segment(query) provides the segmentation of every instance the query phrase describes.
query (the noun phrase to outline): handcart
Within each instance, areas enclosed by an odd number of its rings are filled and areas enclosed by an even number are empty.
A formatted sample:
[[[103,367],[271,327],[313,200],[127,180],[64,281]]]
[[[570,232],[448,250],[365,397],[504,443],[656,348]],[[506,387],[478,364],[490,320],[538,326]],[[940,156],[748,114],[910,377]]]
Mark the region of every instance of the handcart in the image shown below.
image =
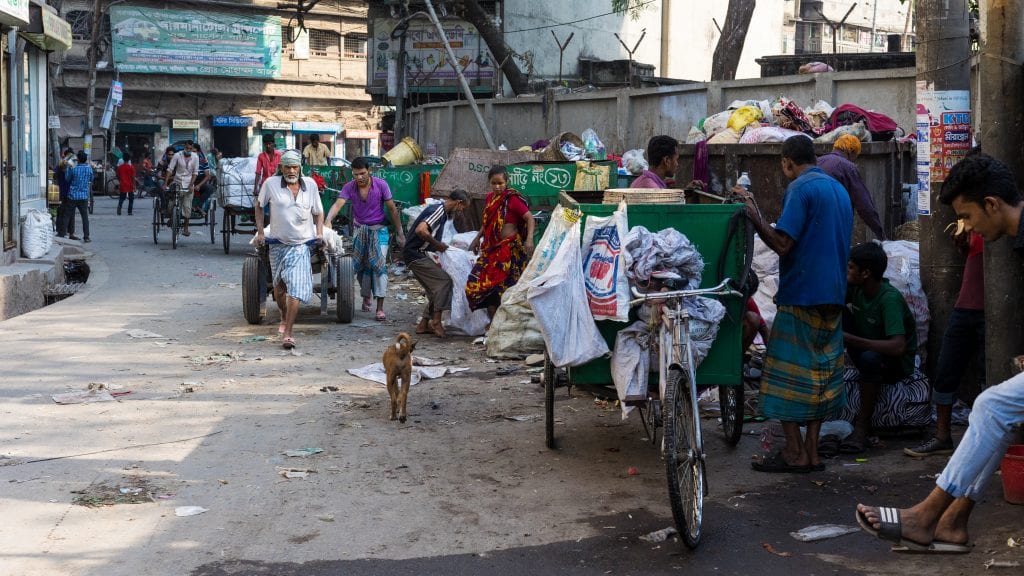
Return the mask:
[[[686,235],[699,251],[705,263],[699,294],[689,291],[640,293],[634,289],[635,304],[655,301],[664,307],[664,318],[658,332],[661,344],[658,361],[652,363],[647,396],[619,399],[638,408],[645,432],[653,444],[657,444],[658,429],[664,428],[662,447],[665,453],[670,499],[679,532],[688,546],[695,547],[700,537],[700,513],[706,480],[696,394],[711,387],[718,387],[722,427],[727,442],[734,446],[742,436],[744,381],[743,376],[742,321],[745,302],[739,290],[748,284],[752,244],[751,231],[741,204],[696,205],[686,204],[628,204],[627,215],[629,228],[641,225],[654,232],[672,227]],[[554,421],[555,391],[557,386],[577,387],[608,398],[618,398],[611,378],[610,359],[602,358],[563,370],[553,366],[546,353],[543,379],[545,391],[545,436],[547,447],[555,449]],[[690,318],[678,304],[682,299],[698,295],[715,297],[725,306],[726,312],[713,345],[701,364],[694,371],[690,343]],[[587,218],[612,215],[617,205],[585,203],[593,193],[580,194],[581,203],[571,192],[562,192],[559,203],[582,213],[581,227]],[[628,323],[598,321],[598,328],[611,350],[614,346],[616,334]],[[660,388],[666,389],[665,399],[660,397]],[[637,311],[634,307],[630,318],[635,318]]]
[[[256,230],[254,211],[256,192],[256,158],[243,157],[239,158],[221,159],[217,169],[217,200],[222,208],[221,231],[224,254],[230,254],[231,236],[238,234],[249,236],[255,235]]]

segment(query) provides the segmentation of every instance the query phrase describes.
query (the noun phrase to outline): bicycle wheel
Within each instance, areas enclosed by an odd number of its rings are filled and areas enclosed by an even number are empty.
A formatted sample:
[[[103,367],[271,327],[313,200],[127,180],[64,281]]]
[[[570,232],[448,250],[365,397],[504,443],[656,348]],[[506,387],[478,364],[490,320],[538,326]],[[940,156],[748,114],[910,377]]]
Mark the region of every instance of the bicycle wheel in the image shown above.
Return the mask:
[[[733,446],[737,445],[742,435],[742,428],[744,413],[744,385],[741,381],[740,385],[725,385],[719,386],[720,407],[723,431],[727,443]]]
[[[153,220],[152,224],[154,245],[158,243],[158,236],[161,225],[161,210],[159,197],[154,197],[153,202]]]
[[[555,367],[545,350],[544,359],[544,366],[542,377],[544,383],[545,395],[545,432],[546,446],[550,449],[555,449],[556,445],[554,433],[554,397],[557,377]]]
[[[216,200],[212,199],[209,206],[209,209],[206,216],[206,222],[209,227],[210,240],[211,244],[215,244],[216,236],[215,237],[216,214]]]
[[[178,202],[174,202],[172,205],[171,223],[172,249],[176,249],[181,217]]]
[[[664,444],[669,496],[676,527],[684,542],[691,549],[696,548],[701,538],[702,513],[705,490],[705,465],[701,446],[697,446],[696,426],[700,425],[697,415],[692,412],[691,389],[686,371],[671,368],[668,375],[663,413],[664,423]]]
[[[226,206],[223,208],[222,227],[221,229],[224,253],[229,255],[230,249],[230,236],[234,227],[234,216]]]

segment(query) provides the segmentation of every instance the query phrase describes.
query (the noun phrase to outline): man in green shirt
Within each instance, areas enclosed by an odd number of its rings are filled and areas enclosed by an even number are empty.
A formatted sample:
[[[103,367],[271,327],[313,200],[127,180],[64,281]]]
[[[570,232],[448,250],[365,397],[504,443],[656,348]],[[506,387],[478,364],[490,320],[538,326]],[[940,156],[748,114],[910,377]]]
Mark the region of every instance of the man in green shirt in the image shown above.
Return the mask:
[[[849,356],[860,373],[860,405],[854,424],[854,431],[842,444],[840,451],[846,453],[858,453],[864,450],[880,389],[884,385],[895,384],[914,373],[917,348],[916,322],[901,293],[883,278],[887,265],[887,257],[880,244],[869,242],[852,247],[847,267],[847,309],[844,319],[844,342]]]

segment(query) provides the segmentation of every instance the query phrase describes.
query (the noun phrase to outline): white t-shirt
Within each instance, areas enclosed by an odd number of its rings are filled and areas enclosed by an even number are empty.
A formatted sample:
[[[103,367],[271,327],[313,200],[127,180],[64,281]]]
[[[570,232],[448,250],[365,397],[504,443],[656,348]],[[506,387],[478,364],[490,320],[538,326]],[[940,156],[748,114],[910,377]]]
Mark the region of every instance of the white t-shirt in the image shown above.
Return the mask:
[[[297,245],[316,238],[316,230],[313,216],[323,214],[324,212],[318,188],[314,180],[307,177],[300,177],[300,189],[297,196],[293,197],[282,176],[275,176],[265,180],[261,188],[258,198],[259,207],[270,205],[270,220],[268,237],[290,245]]]
[[[173,174],[172,178],[174,182],[177,182],[182,190],[187,191],[198,171],[199,162],[198,157],[194,152],[189,156],[185,156],[183,150],[175,153],[167,169]]]

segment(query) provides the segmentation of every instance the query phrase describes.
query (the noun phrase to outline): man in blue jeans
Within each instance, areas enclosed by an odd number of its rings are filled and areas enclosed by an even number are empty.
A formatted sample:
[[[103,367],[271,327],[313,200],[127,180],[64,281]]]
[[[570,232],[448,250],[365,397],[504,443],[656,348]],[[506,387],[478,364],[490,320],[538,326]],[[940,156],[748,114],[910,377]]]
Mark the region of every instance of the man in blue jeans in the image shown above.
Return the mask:
[[[68,195],[70,205],[64,214],[65,222],[62,229],[67,230],[73,223],[76,208],[82,217],[83,242],[91,242],[88,215],[88,202],[94,176],[92,168],[85,153],[80,150],[77,154],[77,165],[68,169],[66,176],[70,183]]]
[[[844,315],[844,343],[848,354],[859,372],[860,405],[854,424],[854,430],[839,448],[840,453],[855,454],[864,451],[878,397],[883,386],[897,384],[914,372],[917,349],[917,331],[916,322],[901,293],[883,277],[888,265],[887,255],[879,243],[868,242],[852,247],[847,267],[847,309]]]
[[[1024,373],[987,389],[976,399],[964,437],[936,482],[936,488],[922,501],[906,509],[857,505],[856,518],[864,530],[876,536],[899,543],[898,551],[961,553],[970,552],[968,526],[969,516],[1001,461],[1012,438],[1014,426],[1024,422]],[[965,158],[950,171],[941,191],[940,200],[952,206],[959,217],[990,243],[1008,235],[1017,255],[1024,259],[1024,203],[1013,173],[1005,164],[986,154],[980,153]]]

